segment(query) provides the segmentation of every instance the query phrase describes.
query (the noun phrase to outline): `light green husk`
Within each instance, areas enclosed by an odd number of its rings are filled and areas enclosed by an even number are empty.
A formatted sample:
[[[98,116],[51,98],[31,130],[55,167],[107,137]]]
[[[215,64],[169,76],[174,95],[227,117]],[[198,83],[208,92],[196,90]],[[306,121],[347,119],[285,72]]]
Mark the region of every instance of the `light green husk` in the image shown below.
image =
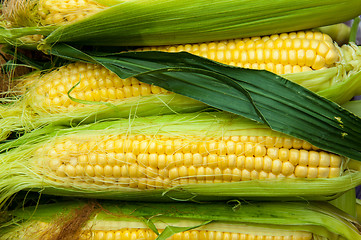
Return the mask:
[[[359,116],[361,116],[361,100],[351,100],[353,101],[349,101],[342,105],[342,106],[350,111],[355,114]]]
[[[17,140],[2,144],[0,158],[0,206],[5,204],[7,199],[21,190],[40,191],[45,194],[112,199],[129,200],[163,201],[212,200],[227,200],[236,198],[243,199],[279,199],[279,198],[296,200],[303,199],[328,200],[336,197],[343,192],[361,184],[361,174],[358,170],[361,164],[357,161],[349,161],[353,164],[352,168],[343,165],[345,172],[339,177],[327,179],[286,179],[254,180],[228,183],[208,184],[192,184],[177,186],[170,189],[154,189],[142,190],[114,185],[94,185],[90,183],[79,183],[73,182],[63,183],[46,177],[35,169],[34,163],[38,160],[32,158],[32,154],[45,143],[53,141],[58,138],[73,135],[93,138],[94,134],[154,134],[162,134],[166,136],[205,136],[210,137],[218,135],[227,136],[238,134],[273,136],[285,136],[279,133],[274,132],[264,125],[226,113],[220,112],[218,113],[194,113],[173,115],[155,116],[150,117],[99,123],[71,128],[50,126],[25,135]]]
[[[354,217],[357,217],[356,208],[356,189],[354,188],[347,191],[343,194],[337,198],[333,200],[329,201],[329,203],[335,206],[343,211],[348,214]]]
[[[354,240],[361,239],[361,236],[357,228],[359,226],[355,219],[340,211],[326,202],[300,202],[296,203],[282,202],[275,202],[243,203],[236,201],[228,203],[204,203],[200,204],[188,203],[157,203],[99,202],[95,203],[96,209],[86,222],[86,226],[81,230],[116,230],[128,227],[150,228],[157,233],[156,228],[174,231],[165,231],[157,236],[157,240],[163,240],[175,233],[193,229],[204,230],[212,230],[228,232],[263,233],[278,235],[283,232],[303,231],[313,233],[313,239],[333,240],[337,239]],[[17,239],[25,233],[31,234],[33,240],[39,228],[39,223],[48,223],[52,232],[61,229],[66,224],[77,218],[74,213],[81,210],[94,203],[88,203],[80,201],[73,202],[62,202],[54,204],[41,205],[17,210],[10,213],[13,225],[0,228],[3,237],[1,239]],[[64,222],[64,216],[70,218]]]
[[[228,1],[218,0],[210,2],[205,0],[187,0],[183,1],[173,0],[131,0],[123,1],[119,0],[107,1],[99,0],[98,2],[109,7],[81,21],[61,26],[36,26],[37,18],[36,13],[24,14],[23,18],[31,17],[27,22],[31,22],[33,26],[25,26],[17,28],[4,29],[0,30],[1,41],[18,44],[23,36],[41,34],[47,36],[42,42],[43,47],[48,47],[57,42],[73,42],[85,45],[139,46],[160,45],[197,42],[254,36],[258,36],[307,29],[344,22],[357,16],[361,15],[361,9],[358,0],[330,0],[319,2],[304,0],[294,2],[286,0],[268,1],[257,0],[253,1],[243,0],[232,0]],[[5,21],[4,26],[12,25]],[[23,0],[25,5],[30,1]],[[16,13],[16,8],[12,9]]]

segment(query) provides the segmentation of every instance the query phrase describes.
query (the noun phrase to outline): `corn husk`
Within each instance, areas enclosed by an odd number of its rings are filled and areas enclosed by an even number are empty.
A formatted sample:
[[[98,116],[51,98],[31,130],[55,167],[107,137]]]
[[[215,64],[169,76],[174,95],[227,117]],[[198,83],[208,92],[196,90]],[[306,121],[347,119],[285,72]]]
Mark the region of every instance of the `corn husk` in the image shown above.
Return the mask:
[[[156,239],[161,240],[167,239],[174,234],[194,229],[208,231],[241,232],[253,234],[279,236],[283,234],[299,231],[307,233],[312,233],[313,239],[333,240],[338,239],[354,240],[361,239],[360,233],[358,229],[359,225],[354,218],[335,208],[326,202],[316,202],[280,203],[276,202],[246,203],[235,201],[228,203],[204,203],[200,204],[188,203],[165,204],[155,203],[141,203],[89,202],[77,201],[73,202],[61,202],[53,204],[40,205],[36,207],[23,208],[9,213],[10,224],[0,230],[2,234],[1,239],[10,239],[37,240],[40,235],[42,240],[57,237],[69,237],[73,239],[87,231],[99,231],[116,230],[124,228],[131,228],[150,229],[158,235]]]
[[[188,0],[184,1],[170,0],[150,0],[144,1],[134,0],[126,1],[118,0],[108,1],[100,0],[96,1],[105,7],[98,12],[79,21],[56,25],[42,26],[37,11],[37,1],[9,1],[4,7],[5,16],[8,16],[3,23],[4,28],[0,30],[1,41],[14,44],[31,44],[32,36],[38,36],[33,39],[39,41],[39,35],[43,35],[41,42],[43,48],[51,47],[56,42],[71,42],[86,45],[129,46],[143,46],[198,42],[253,36],[258,36],[313,28],[347,21],[361,14],[361,9],[357,0],[328,0],[321,3],[305,0],[294,2],[283,0],[265,2],[260,0],[254,1],[235,0],[223,1]]]

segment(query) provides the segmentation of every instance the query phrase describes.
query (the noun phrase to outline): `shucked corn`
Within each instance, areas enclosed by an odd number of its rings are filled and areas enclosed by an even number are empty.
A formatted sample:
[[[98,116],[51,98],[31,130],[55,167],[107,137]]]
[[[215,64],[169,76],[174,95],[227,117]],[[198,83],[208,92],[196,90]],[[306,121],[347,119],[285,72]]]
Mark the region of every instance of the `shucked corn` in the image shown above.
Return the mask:
[[[274,35],[260,38],[242,39],[189,45],[167,46],[137,49],[138,51],[155,50],[174,52],[185,51],[227,64],[247,68],[265,69],[280,74],[295,73],[303,71],[317,70],[334,66],[339,59],[339,53],[329,36],[318,32],[298,32],[296,33]],[[90,101],[113,102],[133,97],[144,96],[161,93],[165,94],[170,92],[156,86],[143,83],[134,78],[122,79],[102,66],[78,62],[64,66],[40,77],[36,75],[31,81],[35,82],[35,86],[30,87],[25,99],[29,105],[38,110],[52,113],[66,111],[80,105],[79,103],[70,99],[67,94],[71,88],[70,96],[82,100]],[[79,81],[79,85],[73,88]]]
[[[279,74],[295,73],[303,71],[317,70],[334,66],[339,59],[339,53],[332,40],[328,35],[319,32],[305,31],[285,33],[268,36],[239,39],[235,39],[213,42],[193,44],[165,46],[140,48],[138,51],[154,50],[170,52],[176,52],[185,51],[229,65],[247,68],[258,69],[264,69]]]
[[[68,93],[71,89],[70,96],[76,99],[89,101],[108,102],[121,101],[128,98],[146,96],[153,94],[166,94],[167,91],[159,87],[140,82],[134,78],[122,79],[107,69],[99,65],[78,62],[78,63],[69,64],[42,76],[34,76],[41,81],[36,82],[32,77],[28,81],[34,82],[35,86],[29,88],[26,98],[30,106],[38,110],[52,113],[68,111],[82,104],[72,100],[68,97]],[[77,82],[80,84],[76,86]],[[71,88],[77,86],[73,89]]]
[[[249,180],[275,178],[331,178],[340,176],[342,160],[340,156],[320,150],[306,142],[298,139],[260,136],[237,136],[209,138],[175,137],[135,135],[115,135],[84,137],[73,135],[74,136],[61,138],[56,141],[44,145],[33,153],[33,170],[38,172],[45,177],[67,184],[86,183],[105,184],[115,186],[138,188],[142,189],[165,188],[182,184],[235,182]]]

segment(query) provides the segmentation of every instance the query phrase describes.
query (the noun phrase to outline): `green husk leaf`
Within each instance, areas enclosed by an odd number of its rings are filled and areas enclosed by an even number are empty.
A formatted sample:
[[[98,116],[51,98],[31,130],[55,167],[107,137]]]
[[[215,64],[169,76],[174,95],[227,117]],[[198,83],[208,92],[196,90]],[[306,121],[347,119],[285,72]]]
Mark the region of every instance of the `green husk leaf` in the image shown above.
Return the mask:
[[[151,218],[156,226],[169,225],[169,230],[176,231],[183,231],[194,228],[202,230],[215,229],[223,231],[227,231],[231,226],[235,227],[239,226],[239,229],[247,229],[255,231],[260,228],[264,231],[277,232],[277,230],[302,231],[310,232],[319,237],[323,237],[323,239],[337,239],[341,236],[348,240],[352,240],[361,239],[361,235],[354,225],[355,219],[351,217],[347,219],[344,218],[344,214],[326,202],[257,202],[243,203],[235,210],[232,204],[227,204],[223,202],[195,204],[193,203],[163,203],[125,202],[119,203],[102,201],[97,203],[101,210],[94,218],[89,220],[88,226],[100,227],[104,226],[108,230],[117,222],[121,222],[126,225],[126,222],[139,222],[139,226],[144,227],[140,225],[143,218]],[[10,212],[13,217],[14,226],[18,222],[18,228],[0,228],[6,237],[18,233],[15,231],[24,228],[33,221],[52,222],[61,214],[66,214],[86,204],[85,202],[77,201],[73,202],[62,202],[55,204],[40,205],[35,208],[33,207],[24,208]]]
[[[61,26],[55,29],[42,43],[49,47],[58,42],[74,42],[87,45],[119,45],[126,46],[159,45],[181,43],[199,42],[232,38],[266,35],[277,33],[308,29],[347,21],[361,14],[361,9],[357,0],[328,0],[321,3],[307,0],[302,0],[295,2],[291,2],[284,0],[270,1],[266,2],[259,0],[254,1],[236,0],[227,1],[217,0],[211,2],[204,0],[189,0],[181,1],[173,0],[119,1],[109,1],[99,0],[98,2],[113,6],[103,10],[98,13],[78,22]],[[14,41],[14,35],[22,36],[16,32],[21,31],[25,33],[26,28],[8,30],[15,32],[11,34],[3,33],[5,39]],[[29,30],[27,34],[32,34]]]
[[[351,28],[349,40],[349,42],[356,42],[357,34],[359,26],[360,20],[361,20],[360,17],[357,17],[353,19],[353,24],[352,22]]]
[[[347,109],[351,112],[359,116],[361,116],[361,100],[353,100],[351,101],[350,101],[342,105],[343,107]]]
[[[329,201],[330,203],[343,211],[348,214],[354,217],[356,217],[356,192],[355,188],[354,188],[347,191],[339,197],[333,200]]]
[[[201,113],[178,114],[129,119],[121,119],[117,121],[107,121],[70,128],[66,126],[51,125],[24,135],[15,140],[1,144],[0,165],[0,206],[4,205],[11,196],[22,190],[38,191],[44,194],[125,200],[169,201],[200,201],[242,199],[270,199],[275,200],[280,198],[294,200],[308,199],[313,200],[329,200],[335,198],[340,194],[361,184],[361,174],[359,170],[361,166],[360,161],[350,161],[353,167],[343,166],[345,170],[341,177],[320,179],[303,179],[297,178],[253,180],[228,183],[196,184],[181,185],[166,189],[150,189],[144,190],[116,185],[96,184],[81,182],[70,182],[70,179],[66,179],[65,183],[47,177],[50,173],[40,173],[35,163],[38,159],[32,156],[37,149],[45,146],[45,144],[67,136],[86,136],[92,139],[99,135],[118,134],[136,134],[174,136],[186,137],[190,135],[204,137],[244,135],[267,136],[286,136],[280,133],[271,131],[267,126],[258,123],[232,114],[221,112],[205,112]]]
[[[349,157],[361,161],[361,156],[358,142],[361,142],[361,119],[352,114],[338,105],[286,79],[266,71],[237,68],[221,64],[183,52],[179,53],[150,52],[132,52],[113,54],[92,53],[87,54],[67,45],[60,44],[53,47],[49,53],[75,61],[83,61],[101,64],[123,78],[134,76],[141,81],[159,86],[173,92],[190,97],[222,110],[234,113],[268,125],[274,130],[305,140],[323,149]]]

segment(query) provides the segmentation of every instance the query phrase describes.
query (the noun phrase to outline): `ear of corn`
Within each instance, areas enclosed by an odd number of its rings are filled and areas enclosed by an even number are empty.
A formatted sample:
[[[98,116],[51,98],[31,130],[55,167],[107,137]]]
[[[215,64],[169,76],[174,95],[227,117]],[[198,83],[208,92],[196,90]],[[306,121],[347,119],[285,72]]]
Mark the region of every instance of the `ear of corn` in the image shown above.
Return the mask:
[[[3,30],[3,36],[7,42],[19,40],[17,36],[26,35],[43,34],[47,36],[43,43],[49,46],[56,42],[75,42],[87,45],[117,45],[140,46],[174,44],[226,39],[234,37],[243,37],[265,35],[283,32],[306,29],[347,21],[361,14],[361,10],[357,0],[328,0],[322,2],[322,6],[318,3],[303,0],[296,3],[284,0],[266,2],[259,0],[250,2],[233,0],[225,2],[220,0],[210,2],[203,0],[189,0],[180,2],[176,0],[168,1],[155,0],[141,1],[90,1],[68,2],[60,5],[55,1],[44,0],[38,1],[9,1],[4,7],[4,14],[7,18],[5,26],[14,25],[18,29]],[[53,29],[52,33],[44,31],[42,25],[48,25]],[[256,7],[258,11],[248,11]],[[133,19],[142,19],[137,22]],[[24,5],[29,7],[24,9]]]
[[[119,204],[103,202],[96,203],[72,202],[61,202],[56,204],[40,205],[35,208],[30,207],[12,212],[14,226],[6,228],[1,228],[3,233],[1,239],[46,240],[50,237],[59,236],[66,237],[70,230],[69,226],[72,222],[78,229],[71,228],[72,239],[92,239],[96,240],[115,239],[147,239],[151,240],[178,239],[249,239],[282,240],[286,239],[299,240],[314,240],[319,239],[332,240],[337,239],[356,240],[361,239],[360,233],[352,223],[354,219],[337,210],[327,203],[318,204],[313,202],[307,203],[243,203],[238,206],[227,205],[223,203],[201,204],[184,203],[170,204],[148,203],[125,203]]]
[[[235,197],[264,197],[275,198],[279,197],[319,199],[326,199],[334,197],[339,193],[357,186],[361,180],[361,174],[349,169],[344,158],[321,150],[303,141],[274,132],[265,126],[224,113],[198,113],[200,114],[169,115],[136,119],[100,123],[70,129],[66,128],[52,127],[41,129],[1,146],[3,152],[0,156],[2,178],[0,184],[1,199],[2,205],[8,197],[22,189],[37,190],[42,189],[43,193],[59,195],[125,199],[129,200],[142,198],[165,201],[191,198],[208,199],[231,199]]]

